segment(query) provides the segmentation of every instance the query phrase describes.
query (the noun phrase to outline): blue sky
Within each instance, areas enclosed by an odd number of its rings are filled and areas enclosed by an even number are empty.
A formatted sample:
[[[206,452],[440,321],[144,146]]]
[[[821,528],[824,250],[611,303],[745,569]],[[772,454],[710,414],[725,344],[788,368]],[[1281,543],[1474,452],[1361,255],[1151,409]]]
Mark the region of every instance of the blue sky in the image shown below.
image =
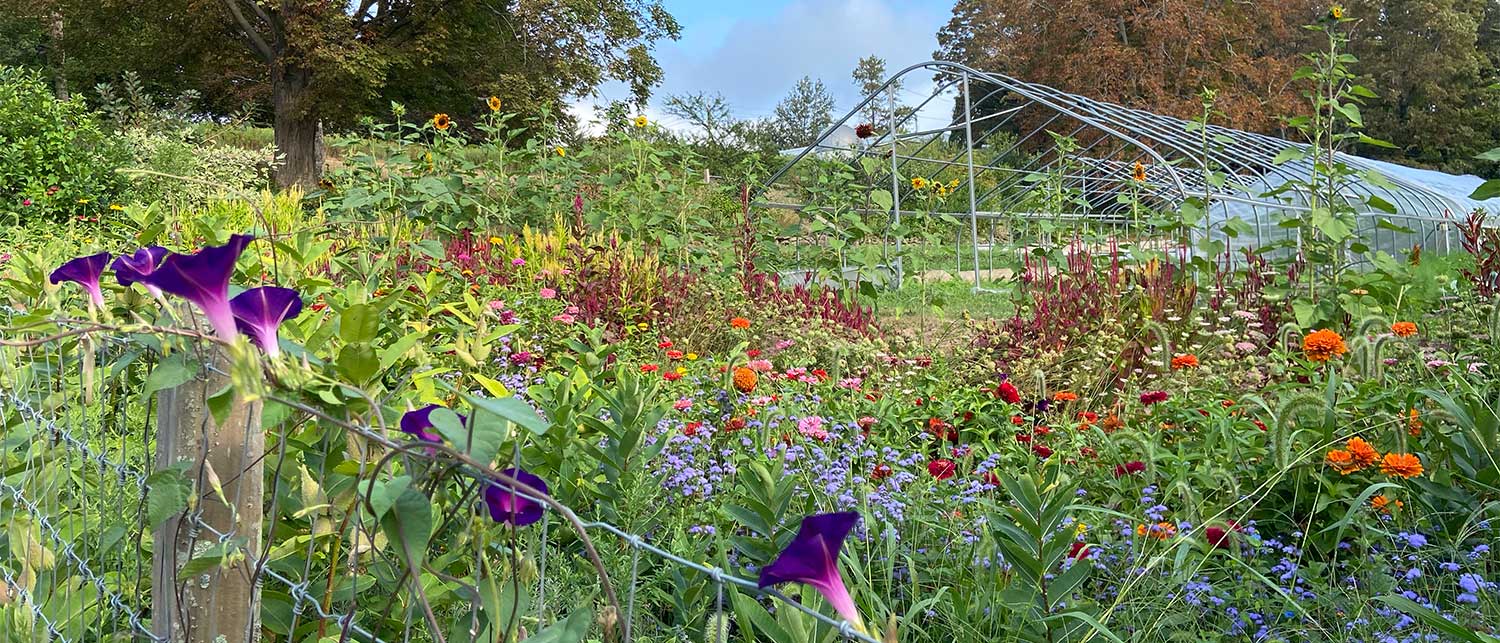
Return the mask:
[[[665,6],[683,26],[680,41],[658,43],[655,54],[666,75],[652,102],[656,106],[667,95],[699,91],[722,93],[738,118],[765,117],[803,74],[822,79],[837,99],[839,111],[852,106],[859,96],[849,76],[859,58],[873,53],[886,59],[890,72],[930,59],[936,47],[935,33],[951,16],[952,0],[769,0],[754,1],[664,0]],[[612,83],[600,89],[600,98],[581,101],[584,105],[629,97],[624,86]],[[912,98],[928,89],[924,86],[910,86],[905,93]],[[655,119],[664,119],[654,107],[646,112]],[[672,127],[671,117],[662,124]]]

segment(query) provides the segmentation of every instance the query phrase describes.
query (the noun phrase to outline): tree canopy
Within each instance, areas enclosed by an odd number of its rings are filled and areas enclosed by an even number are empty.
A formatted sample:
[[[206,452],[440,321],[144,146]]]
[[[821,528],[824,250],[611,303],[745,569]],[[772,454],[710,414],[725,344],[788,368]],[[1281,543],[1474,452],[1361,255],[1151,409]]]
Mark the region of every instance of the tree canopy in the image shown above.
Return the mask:
[[[460,118],[483,110],[482,96],[497,95],[509,111],[532,115],[546,109],[561,120],[564,99],[588,94],[607,79],[626,82],[637,101],[644,101],[663,74],[650,49],[658,40],[678,37],[681,27],[657,0],[201,0],[0,0],[0,15],[36,16],[36,20],[61,19],[61,36],[46,44],[50,51],[66,52],[66,63],[50,70],[65,75],[73,87],[87,87],[133,69],[154,92],[175,93],[189,88],[200,91],[206,112],[226,115],[247,102],[273,115],[278,145],[292,158],[316,145],[323,125],[348,126],[364,115],[384,113],[395,100],[417,114],[446,113]],[[295,168],[297,183],[315,179],[317,167]],[[0,49],[1,54],[36,57],[29,52]]]
[[[1317,45],[1300,26],[1315,22],[1329,10],[1326,0],[1243,2],[1229,0],[957,0],[949,23],[940,30],[937,57],[1104,100],[1184,118],[1196,118],[1202,108],[1198,95],[1203,87],[1217,90],[1218,124],[1286,136],[1285,121],[1309,109],[1293,79],[1306,51]],[[1393,143],[1396,149],[1361,146],[1358,153],[1450,171],[1494,171],[1493,165],[1474,161],[1473,156],[1500,143],[1500,3],[1495,0],[1349,0],[1344,13],[1352,18],[1350,53],[1359,59],[1352,69],[1379,96],[1362,106],[1367,132]]]

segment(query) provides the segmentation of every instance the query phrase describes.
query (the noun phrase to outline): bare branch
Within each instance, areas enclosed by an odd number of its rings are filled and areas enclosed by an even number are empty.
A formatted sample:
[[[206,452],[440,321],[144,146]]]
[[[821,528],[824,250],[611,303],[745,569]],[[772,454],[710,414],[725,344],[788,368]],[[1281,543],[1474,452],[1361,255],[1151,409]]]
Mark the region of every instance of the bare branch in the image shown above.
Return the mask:
[[[271,47],[264,39],[257,29],[252,26],[239,7],[239,0],[222,0],[231,13],[240,29],[249,41],[255,51],[268,63],[274,62],[276,52]],[[263,20],[269,21],[263,10],[252,2],[251,5]]]

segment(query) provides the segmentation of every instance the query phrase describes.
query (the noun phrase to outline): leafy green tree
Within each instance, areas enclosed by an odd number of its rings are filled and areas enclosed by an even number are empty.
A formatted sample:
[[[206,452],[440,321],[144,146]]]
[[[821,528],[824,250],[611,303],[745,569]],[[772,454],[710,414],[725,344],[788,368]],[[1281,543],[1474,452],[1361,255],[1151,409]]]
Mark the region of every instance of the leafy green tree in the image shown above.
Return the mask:
[[[804,75],[787,95],[778,103],[774,110],[773,120],[779,144],[784,147],[803,146],[810,144],[832,124],[835,100],[823,82]]]
[[[1490,0],[1357,0],[1348,6],[1349,16],[1359,19],[1350,36],[1349,50],[1361,61],[1354,69],[1379,96],[1365,101],[1365,127],[1397,146],[1391,149],[1363,145],[1359,153],[1451,171],[1470,172],[1485,165],[1474,160],[1475,155],[1500,144],[1500,89],[1497,85],[1496,35],[1493,30],[1500,18],[1500,4]]]
[[[862,110],[864,121],[884,129],[893,117],[898,120],[903,120],[915,111],[912,107],[901,104],[899,96],[904,83],[898,79],[886,89],[885,95],[873,101]],[[877,56],[871,55],[860,59],[852,73],[853,81],[862,98],[879,91],[886,81],[888,76],[886,60]],[[903,123],[900,127],[905,130],[910,128],[910,123]]]
[[[381,113],[395,100],[418,114],[448,113],[464,127],[466,118],[486,111],[482,97],[499,96],[506,111],[565,119],[560,106],[566,98],[587,94],[607,79],[627,82],[640,103],[663,76],[650,48],[661,39],[678,37],[681,28],[658,0],[529,0],[497,3],[486,0],[155,0],[48,0],[64,18],[69,80],[87,86],[136,69],[150,90],[176,95],[184,89],[199,89],[209,112],[232,113],[248,100],[270,112],[277,146],[285,158],[276,180],[282,185],[315,184],[322,166],[322,128],[350,126],[361,116]],[[0,0],[2,9],[39,0]]]

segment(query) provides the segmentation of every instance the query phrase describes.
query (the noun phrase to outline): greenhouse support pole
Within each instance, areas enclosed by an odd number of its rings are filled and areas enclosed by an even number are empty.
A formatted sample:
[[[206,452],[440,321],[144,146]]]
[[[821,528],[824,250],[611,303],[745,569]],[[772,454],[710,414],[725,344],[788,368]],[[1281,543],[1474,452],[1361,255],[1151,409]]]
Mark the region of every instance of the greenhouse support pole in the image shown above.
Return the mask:
[[[901,219],[900,178],[898,172],[899,163],[898,158],[898,150],[899,136],[897,130],[895,114],[896,107],[894,91],[888,91],[888,122],[891,141],[891,149],[890,154],[891,164],[893,214],[893,224],[897,231],[895,242],[894,281],[897,291],[902,287],[904,266],[902,254],[902,235],[900,229]]]
[[[158,392],[156,464],[158,471],[179,467],[191,488],[189,507],[155,529],[152,568],[153,632],[169,643],[252,643],[260,638],[260,590],[256,572],[262,548],[264,431],[261,426],[261,402],[232,401],[221,423],[215,421],[209,399],[230,385],[229,375],[208,365],[229,365],[226,352],[216,344],[204,350],[198,374],[183,384]],[[211,563],[190,577],[182,576],[183,566],[194,560]]]
[[[970,93],[971,78],[966,70],[963,75],[964,123],[966,142],[966,158],[970,227],[974,276],[974,288],[976,292],[981,289],[977,226],[977,208],[975,186],[974,147],[974,139],[972,129],[973,115]],[[994,252],[992,247],[989,252]]]

